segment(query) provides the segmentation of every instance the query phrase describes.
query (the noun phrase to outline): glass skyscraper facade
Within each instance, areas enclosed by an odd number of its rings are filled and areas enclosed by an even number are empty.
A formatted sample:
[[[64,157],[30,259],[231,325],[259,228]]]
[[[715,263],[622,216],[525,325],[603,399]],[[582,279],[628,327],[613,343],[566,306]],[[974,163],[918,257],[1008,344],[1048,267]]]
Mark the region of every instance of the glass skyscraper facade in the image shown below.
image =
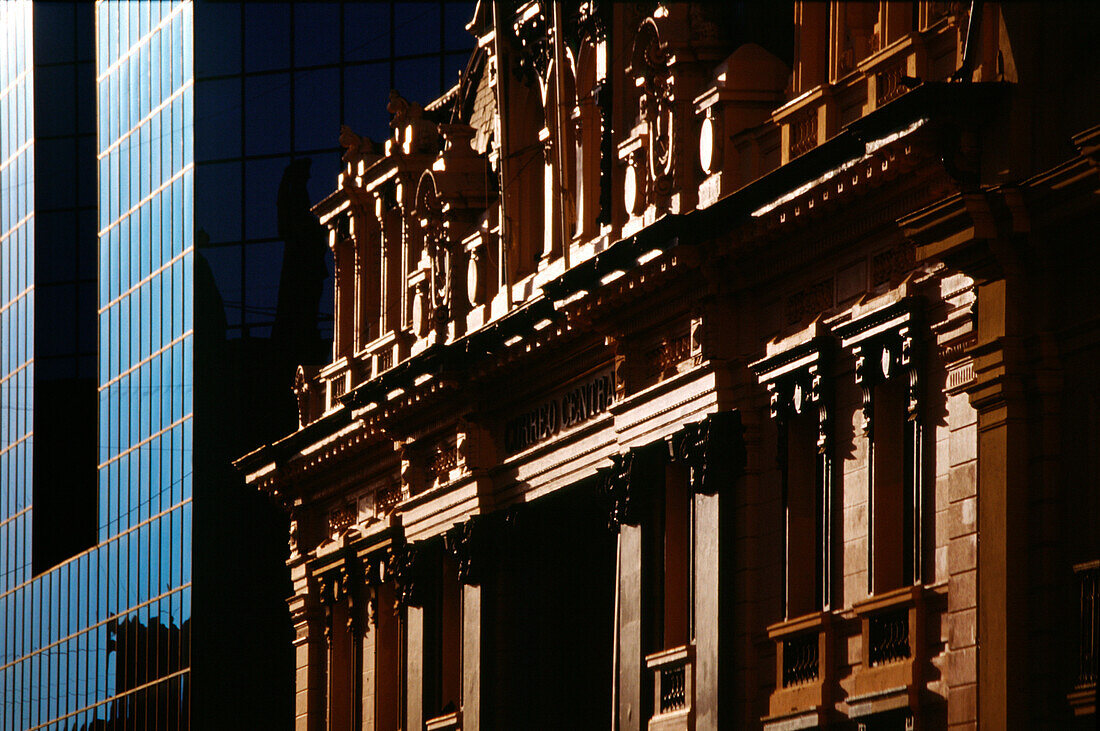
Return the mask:
[[[286,366],[313,354],[291,349],[272,370],[271,355],[279,351],[280,286],[297,285],[281,265],[308,236],[308,205],[330,187],[340,164],[336,141],[341,121],[376,140],[388,134],[384,98],[394,85],[412,100],[426,102],[454,83],[472,42],[462,28],[472,11],[469,3],[328,4],[147,2],[47,3],[0,2],[0,700],[0,729],[174,728],[259,727],[290,722],[292,671],[281,567],[269,544],[285,535],[281,525],[265,532],[251,517],[257,505],[227,470],[228,459],[263,441],[258,402],[290,398]],[[315,345],[331,336],[322,305]],[[322,258],[318,286],[331,287]],[[243,395],[241,383],[261,384]]]

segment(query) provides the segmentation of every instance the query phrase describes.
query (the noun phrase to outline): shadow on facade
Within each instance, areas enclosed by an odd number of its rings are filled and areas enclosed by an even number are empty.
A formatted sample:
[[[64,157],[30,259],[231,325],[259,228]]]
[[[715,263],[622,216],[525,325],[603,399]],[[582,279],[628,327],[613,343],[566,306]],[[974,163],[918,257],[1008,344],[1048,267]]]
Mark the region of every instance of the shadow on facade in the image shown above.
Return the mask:
[[[483,727],[536,729],[595,728],[605,725],[611,702],[608,681],[612,666],[612,646],[609,629],[612,625],[615,538],[607,526],[606,513],[592,482],[585,482],[545,497],[514,511],[493,552],[496,557],[488,570],[483,620],[491,629],[482,663],[486,693]]]
[[[318,327],[321,293],[326,275],[324,231],[311,211],[306,187],[311,160],[294,160],[286,167],[278,191],[278,229],[285,245],[279,283],[278,307],[271,337],[227,338],[227,320],[215,273],[202,253],[206,234],[200,231],[195,260],[195,448],[193,573],[193,608],[196,625],[192,657],[194,700],[191,716],[197,728],[281,728],[290,726],[293,713],[293,632],[285,600],[293,591],[286,571],[288,519],[274,504],[246,485],[229,460],[296,428],[297,414],[291,385],[298,363],[325,363],[332,354]]]

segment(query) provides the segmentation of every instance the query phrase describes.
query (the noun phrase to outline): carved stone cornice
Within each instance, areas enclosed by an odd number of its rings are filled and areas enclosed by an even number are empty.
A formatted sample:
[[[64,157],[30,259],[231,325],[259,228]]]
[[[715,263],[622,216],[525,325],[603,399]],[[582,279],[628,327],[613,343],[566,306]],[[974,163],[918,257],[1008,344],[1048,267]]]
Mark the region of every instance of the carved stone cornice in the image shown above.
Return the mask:
[[[319,606],[324,612],[326,641],[331,641],[332,623],[332,607],[338,603],[347,602],[347,631],[358,638],[365,629],[361,620],[361,606],[364,596],[363,588],[364,584],[363,567],[357,559],[348,557],[329,568],[317,573],[315,577],[316,593],[316,600]]]
[[[938,260],[977,279],[995,279],[1004,275],[1007,262],[995,255],[998,247],[994,242],[1012,225],[1003,220],[1008,213],[1007,207],[998,204],[998,194],[984,190],[950,195],[918,211],[898,219],[898,223],[906,237],[915,243],[917,261]]]

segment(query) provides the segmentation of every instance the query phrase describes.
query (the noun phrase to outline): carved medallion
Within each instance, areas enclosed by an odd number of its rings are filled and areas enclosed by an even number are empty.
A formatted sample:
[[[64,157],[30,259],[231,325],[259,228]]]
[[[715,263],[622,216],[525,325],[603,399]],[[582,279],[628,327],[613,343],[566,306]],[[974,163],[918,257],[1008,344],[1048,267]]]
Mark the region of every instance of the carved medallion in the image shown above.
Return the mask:
[[[700,164],[704,172],[711,174],[717,171],[718,167],[717,163],[721,155],[721,139],[717,132],[717,125],[712,112],[709,108],[706,115],[701,124],[699,143],[699,154]]]

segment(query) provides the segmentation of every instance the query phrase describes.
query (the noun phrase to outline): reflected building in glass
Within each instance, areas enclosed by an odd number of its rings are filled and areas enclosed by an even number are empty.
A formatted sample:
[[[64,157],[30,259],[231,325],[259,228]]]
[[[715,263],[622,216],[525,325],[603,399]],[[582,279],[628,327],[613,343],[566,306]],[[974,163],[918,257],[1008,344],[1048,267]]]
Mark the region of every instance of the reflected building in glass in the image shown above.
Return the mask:
[[[0,700],[0,729],[264,728],[290,725],[293,698],[284,519],[240,485],[227,460],[294,426],[295,415],[288,387],[297,362],[328,362],[331,338],[330,255],[309,208],[331,186],[340,166],[337,138],[341,122],[375,139],[388,135],[383,99],[394,86],[410,99],[430,100],[453,84],[473,42],[463,28],[470,4],[344,4],[141,2],[39,3],[0,2]]]

